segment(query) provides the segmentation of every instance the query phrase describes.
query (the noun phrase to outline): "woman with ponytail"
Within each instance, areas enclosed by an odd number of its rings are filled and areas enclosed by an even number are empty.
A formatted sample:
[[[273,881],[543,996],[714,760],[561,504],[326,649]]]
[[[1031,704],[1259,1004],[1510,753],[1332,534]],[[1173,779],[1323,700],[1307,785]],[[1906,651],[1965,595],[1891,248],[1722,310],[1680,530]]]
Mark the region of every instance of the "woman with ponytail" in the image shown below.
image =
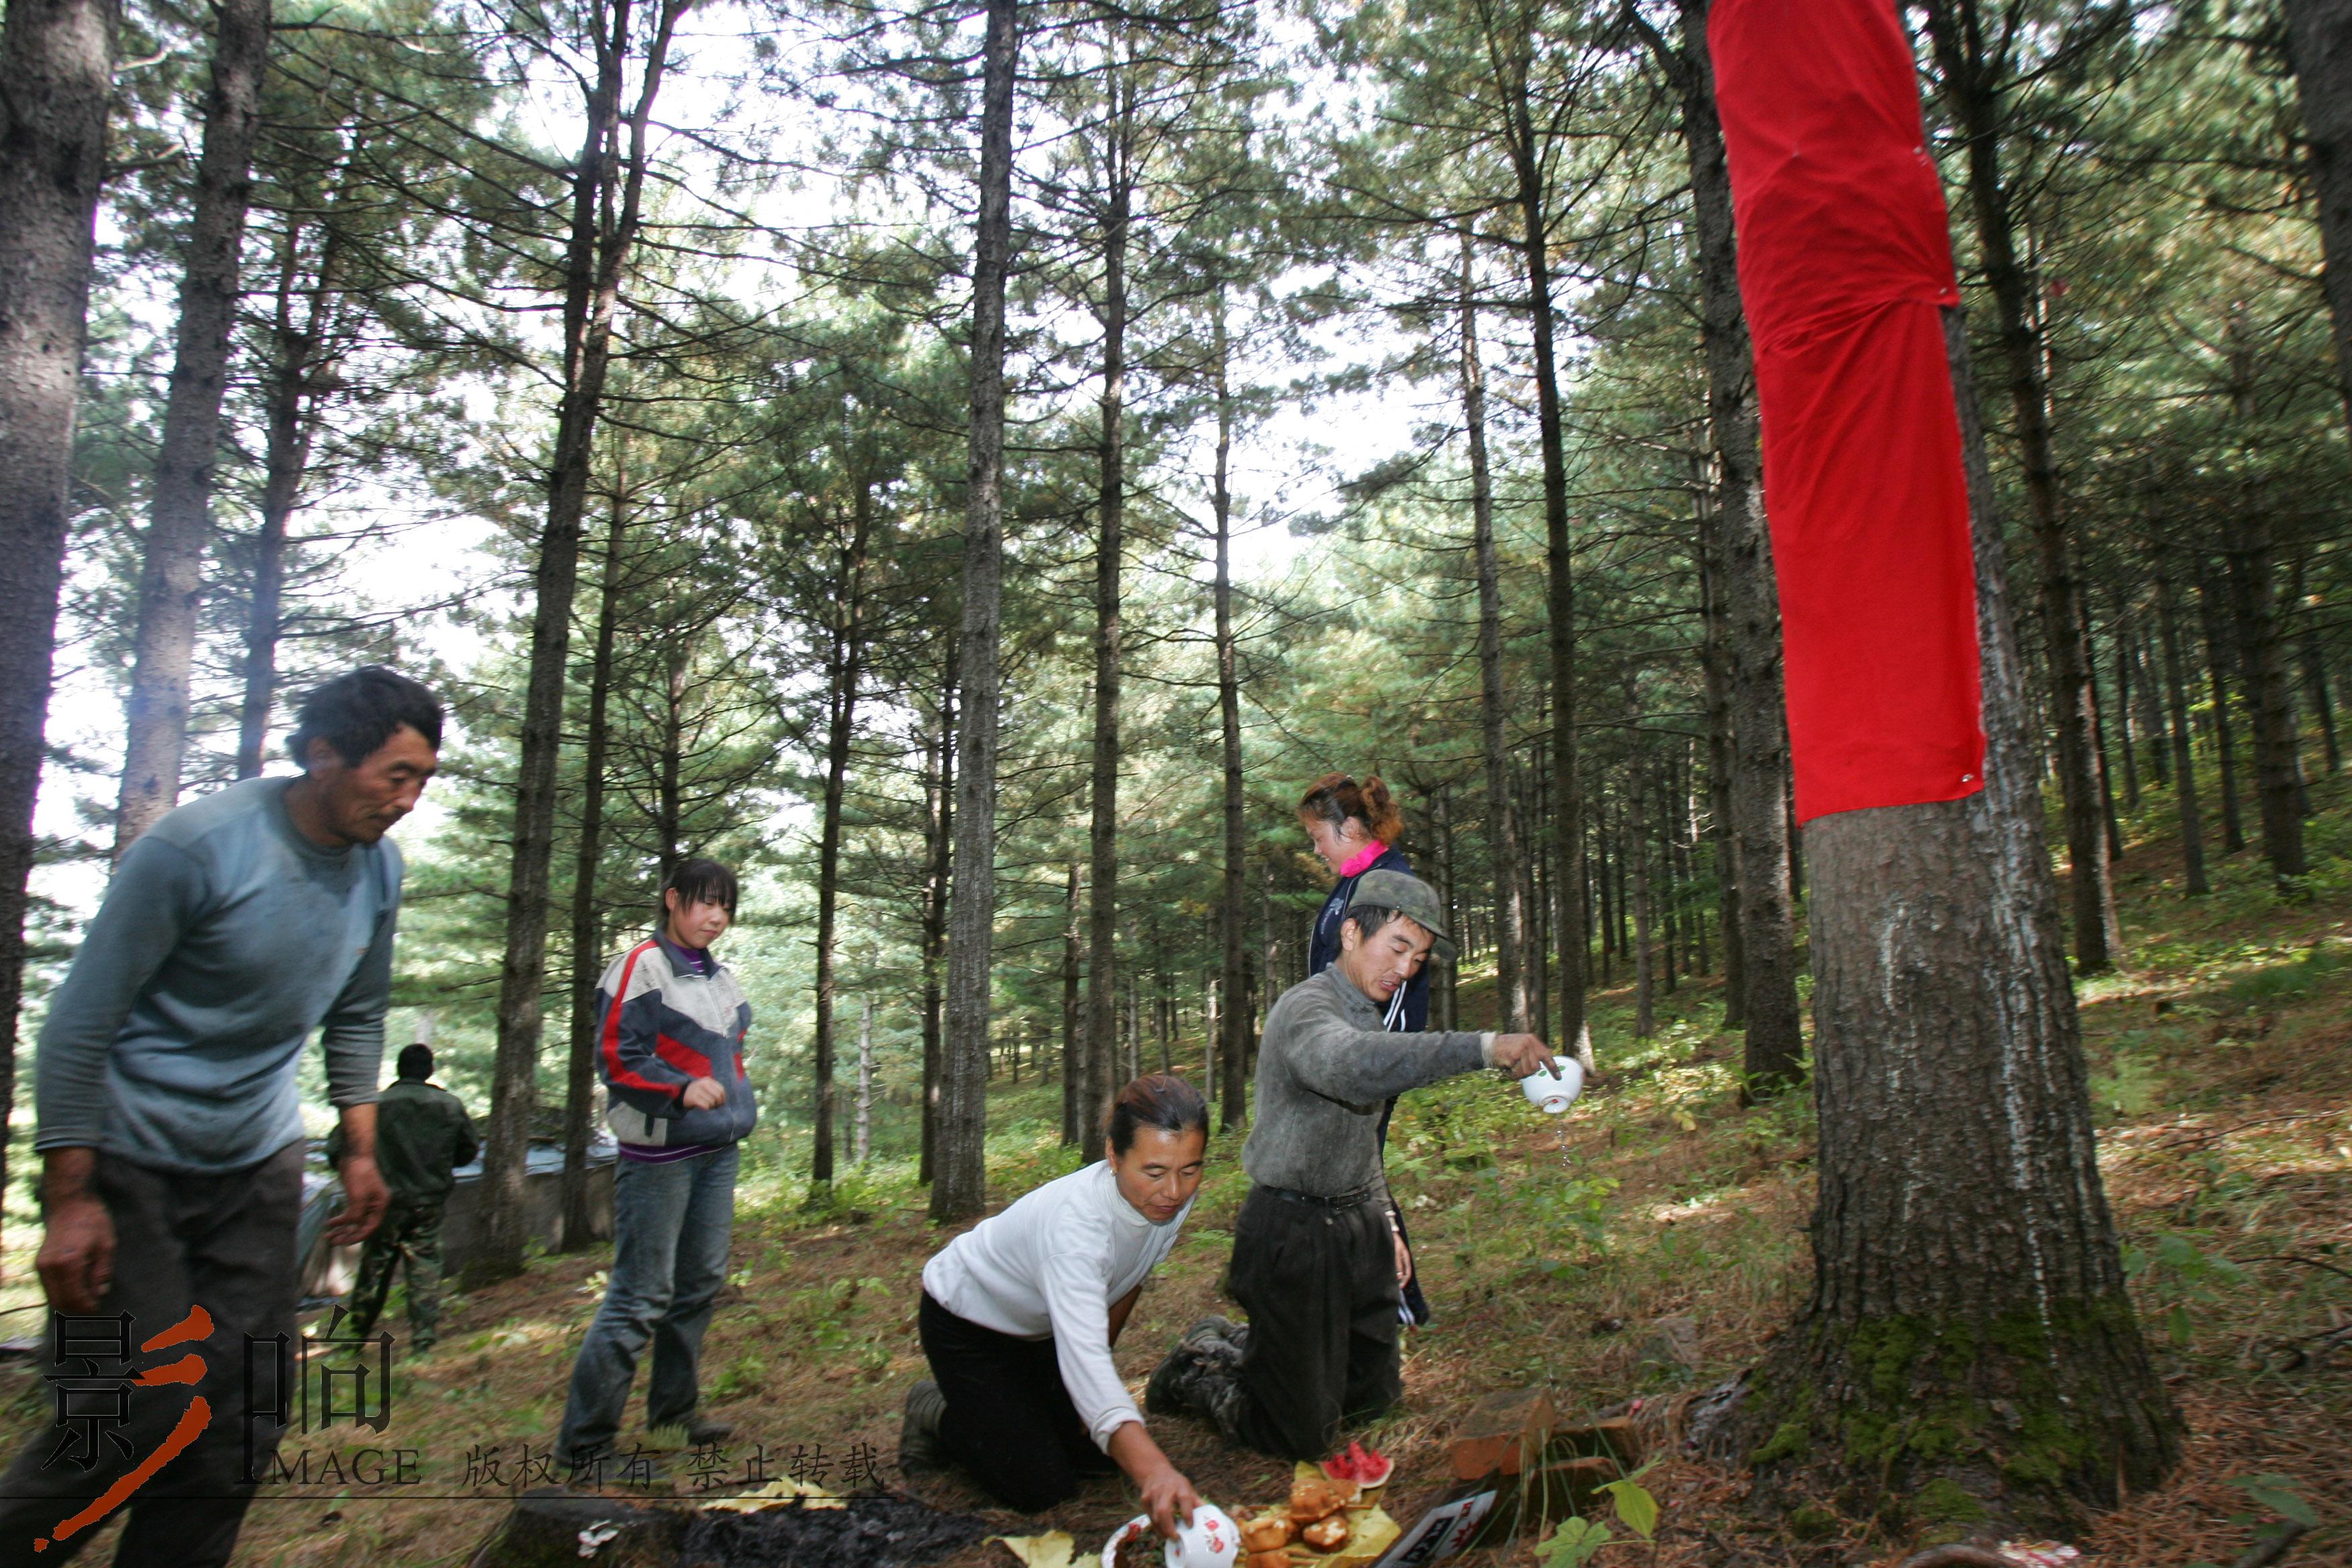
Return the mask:
[[[1343,920],[1361,876],[1375,869],[1412,874],[1410,860],[1396,845],[1403,831],[1402,813],[1379,775],[1370,775],[1360,784],[1349,774],[1334,772],[1317,779],[1301,798],[1297,813],[1316,853],[1338,879],[1317,918],[1311,936],[1308,966],[1310,977],[1329,966],[1340,955]],[[1421,1289],[1401,1210],[1391,1203],[1391,1217],[1402,1302],[1401,1316],[1416,1326],[1429,1322],[1432,1310]],[[1431,983],[1426,966],[1392,996],[1383,1018],[1389,1030],[1419,1033],[1428,1028]],[[1382,1147],[1395,1101],[1391,1100],[1382,1114],[1378,1131]]]

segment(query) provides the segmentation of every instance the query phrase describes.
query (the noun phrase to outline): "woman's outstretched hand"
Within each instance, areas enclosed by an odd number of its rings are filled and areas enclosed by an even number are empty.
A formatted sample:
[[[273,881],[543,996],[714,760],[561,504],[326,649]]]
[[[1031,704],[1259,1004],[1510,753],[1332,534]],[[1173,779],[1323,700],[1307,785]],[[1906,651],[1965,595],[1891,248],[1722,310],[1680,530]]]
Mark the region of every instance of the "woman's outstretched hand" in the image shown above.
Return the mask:
[[[1161,1536],[1174,1539],[1181,1525],[1190,1522],[1192,1512],[1202,1502],[1188,1479],[1163,1458],[1159,1470],[1139,1479],[1143,1505]]]
[[[1118,1427],[1109,1439],[1107,1450],[1139,1489],[1144,1506],[1160,1535],[1173,1540],[1181,1525],[1187,1523],[1202,1501],[1187,1478],[1173,1466],[1139,1421],[1128,1421]]]

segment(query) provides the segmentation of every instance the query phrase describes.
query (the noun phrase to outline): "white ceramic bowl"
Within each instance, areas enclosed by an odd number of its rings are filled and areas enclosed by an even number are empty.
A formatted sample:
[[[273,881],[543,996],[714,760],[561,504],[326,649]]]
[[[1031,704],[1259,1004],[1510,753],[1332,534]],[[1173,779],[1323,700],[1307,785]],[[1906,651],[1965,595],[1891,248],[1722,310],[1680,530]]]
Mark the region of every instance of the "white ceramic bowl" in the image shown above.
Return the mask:
[[[1574,1058],[1554,1058],[1552,1073],[1538,1071],[1518,1080],[1522,1091],[1530,1103],[1548,1114],[1563,1114],[1580,1096],[1583,1086],[1583,1073],[1580,1063]]]
[[[1190,1523],[1181,1529],[1177,1540],[1163,1542],[1162,1560],[1166,1568],[1230,1568],[1239,1558],[1239,1535],[1237,1524],[1222,1510],[1205,1502],[1193,1511]],[[1118,1546],[1131,1539],[1153,1533],[1155,1528],[1148,1514],[1128,1521],[1110,1536],[1101,1552],[1102,1568],[1117,1568],[1116,1558]]]

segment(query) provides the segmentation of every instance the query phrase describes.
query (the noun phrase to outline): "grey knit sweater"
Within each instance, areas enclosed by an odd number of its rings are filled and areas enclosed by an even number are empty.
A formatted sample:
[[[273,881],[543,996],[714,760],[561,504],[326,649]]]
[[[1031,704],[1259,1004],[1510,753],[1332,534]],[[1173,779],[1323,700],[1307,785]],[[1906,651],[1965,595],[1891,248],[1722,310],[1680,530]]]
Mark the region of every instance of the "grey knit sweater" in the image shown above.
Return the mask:
[[[1255,1081],[1255,1123],[1242,1153],[1244,1168],[1255,1183],[1324,1196],[1338,1196],[1377,1185],[1382,1177],[1377,1131],[1383,1103],[1401,1092],[1478,1068],[1491,1061],[1492,1037],[1471,1032],[1397,1033],[1383,1029],[1381,1010],[1334,965],[1286,992],[1270,1009],[1263,1035]]]

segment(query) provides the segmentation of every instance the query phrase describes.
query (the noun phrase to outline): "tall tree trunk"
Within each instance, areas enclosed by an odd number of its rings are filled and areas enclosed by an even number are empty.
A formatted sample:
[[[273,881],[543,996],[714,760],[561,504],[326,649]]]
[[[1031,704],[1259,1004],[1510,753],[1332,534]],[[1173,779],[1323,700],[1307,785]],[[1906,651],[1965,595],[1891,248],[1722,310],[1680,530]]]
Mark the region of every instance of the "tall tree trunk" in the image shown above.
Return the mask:
[[[1734,768],[1727,616],[1724,605],[1722,553],[1708,483],[1703,472],[1694,472],[1693,493],[1699,542],[1703,689],[1707,718],[1709,802],[1718,887],[1718,917],[1724,945],[1723,1028],[1744,1028],[1746,1020],[1744,948],[1741,939],[1731,780]]]
[[[1479,353],[1472,255],[1465,239],[1460,279],[1460,374],[1472,484],[1475,567],[1478,598],[1477,653],[1481,697],[1480,716],[1490,847],[1496,872],[1496,1028],[1511,1032],[1526,1028],[1532,1011],[1525,963],[1526,915],[1518,872],[1524,859],[1511,793],[1507,709],[1501,663],[1499,565],[1494,533],[1492,489],[1486,435],[1486,391]]]
[[[832,1183],[835,1172],[835,1070],[834,1009],[836,990],[835,947],[842,821],[865,650],[865,578],[873,513],[872,483],[861,478],[854,499],[850,536],[838,551],[835,581],[842,601],[832,637],[825,775],[821,809],[814,1008],[812,1202]]]
[[[2005,571],[1958,311],[1946,316],[1972,513],[1987,755],[1984,791],[1959,800],[1834,813],[1811,822],[1816,1088],[1822,1137],[1811,1297],[1755,1374],[1767,1396],[1748,1418],[1751,1436],[1774,1435],[1765,1453],[1801,1466],[1808,1442],[1835,1453],[1866,1508],[1910,1495],[1931,1476],[1948,1476],[2018,1520],[2043,1525],[2072,1511],[2065,1492],[2105,1499],[2154,1487],[2178,1459],[2179,1418],[2139,1335],[2103,1188],[2042,811],[2021,668],[2005,599]]]
[[[331,221],[323,226],[318,270],[310,281],[308,308],[298,324],[295,304],[302,284],[300,259],[304,226],[298,215],[288,214],[282,234],[271,334],[272,355],[265,408],[265,479],[255,540],[247,623],[236,773],[240,779],[258,776],[265,763],[268,725],[278,682],[276,652],[281,631],[284,556],[289,523],[300,494],[317,427],[313,406],[328,330],[337,260],[342,249],[341,226]]]
[[[1576,623],[1572,555],[1568,510],[1564,425],[1555,353],[1555,321],[1549,260],[1549,199],[1533,113],[1528,39],[1524,29],[1507,40],[1488,32],[1489,57],[1507,94],[1507,147],[1521,227],[1519,247],[1528,291],[1546,536],[1548,642],[1551,736],[1550,834],[1559,847],[1565,874],[1572,880],[1582,877],[1581,805],[1577,764]],[[1557,1041],[1591,1070],[1593,1054],[1585,1014],[1584,934],[1580,929],[1556,931],[1560,998]]]
[[[1644,766],[1640,745],[1640,712],[1633,686],[1629,679],[1625,689],[1629,749],[1627,766],[1627,815],[1622,843],[1624,858],[1630,862],[1632,910],[1633,919],[1633,954],[1635,991],[1634,1037],[1644,1040],[1654,1033],[1654,981],[1652,898],[1648,872],[1648,833]]]
[[[2332,777],[2343,769],[2343,753],[2337,730],[2318,619],[2305,603],[2305,578],[2306,564],[2305,557],[2297,556],[2289,600],[2301,613],[2301,627],[2295,640],[2304,690],[2321,728],[2326,771]]]
[[[1118,795],[1121,608],[1125,488],[1124,408],[1128,300],[1125,272],[1129,237],[1129,171],[1125,158],[1131,107],[1121,75],[1115,69],[1106,79],[1110,98],[1104,158],[1109,204],[1103,228],[1102,390],[1099,401],[1097,531],[1095,552],[1096,577],[1088,889],[1087,1016],[1090,1069],[1081,1110],[1085,1126],[1100,1125],[1117,1089],[1116,1050]]]
[[[680,636],[669,648],[657,760],[655,817],[660,875],[666,879],[684,858],[683,759],[685,751],[686,700],[697,633],[690,631]]]
[[[1217,426],[1212,497],[1214,523],[1214,621],[1222,770],[1223,860],[1219,911],[1221,1007],[1212,1057],[1220,1059],[1223,1076],[1220,1126],[1229,1131],[1244,1123],[1248,1116],[1246,1068],[1251,1018],[1243,1000],[1246,993],[1246,798],[1239,712],[1237,650],[1234,621],[1231,564],[1232,499],[1229,484],[1229,461],[1234,425],[1234,407],[1230,387],[1226,300],[1220,288],[1214,321],[1214,387]]]
[[[935,1170],[938,1112],[942,1090],[942,969],[947,957],[950,912],[950,879],[956,762],[957,638],[947,641],[935,732],[928,743],[925,775],[926,852],[922,903],[923,1055],[919,1181],[929,1185]]]
[[[2181,649],[2175,584],[2168,572],[2160,570],[2156,583],[2167,696],[2170,707],[2172,759],[2176,785],[2176,805],[2184,865],[2185,890],[2191,897],[2210,892],[2205,859],[2201,816],[2191,749],[2191,735],[2184,659]]]
[[[971,358],[971,395],[962,600],[962,754],[957,792],[946,1054],[930,1216],[945,1223],[973,1217],[984,1205],[985,1078],[991,1007],[1003,538],[1003,465],[1005,279],[1009,261],[1013,106],[1017,51],[1018,0],[987,0]]]
[[[1738,290],[1732,194],[1706,37],[1710,0],[1678,0],[1683,33],[1680,51],[1656,39],[1653,50],[1669,63],[1681,100],[1682,132],[1692,177],[1711,440],[1718,485],[1714,514],[1721,549],[1730,682],[1731,744],[1730,821],[1745,1030],[1743,1095],[1768,1096],[1797,1081],[1804,1046],[1797,988],[1790,858],[1787,735],[1780,623],[1761,473],[1759,423],[1749,333]]]
[[[2228,670],[2236,661],[2231,619],[2220,605],[2221,592],[2214,582],[2209,563],[2200,562],[2198,595],[2210,689],[2210,722],[2215,741],[2218,762],[2218,789],[2221,798],[2224,854],[2235,854],[2246,847],[2237,782],[2237,753]]]
[[[269,44],[271,0],[216,0],[214,53],[183,279],[174,353],[152,486],[140,582],[132,671],[125,706],[126,745],[117,816],[114,859],[177,801],[184,752],[204,560],[209,538],[209,509],[240,278],[243,238],[252,190],[251,162]]]
[[[874,1004],[868,996],[862,1002],[858,1047],[854,1153],[856,1165],[862,1170],[870,1164],[872,1149],[872,1111],[874,1079],[873,1026]]]
[[[2117,719],[2119,733],[2118,751],[2123,762],[2124,795],[2126,808],[2136,812],[2140,805],[2141,790],[2137,754],[2137,738],[2135,734],[2130,633],[2126,618],[2119,614],[2110,628],[2116,695],[2114,710]]]
[[[2281,884],[2294,883],[2309,870],[2302,826],[2304,792],[2286,653],[2277,609],[2275,543],[2270,508],[2262,489],[2251,427],[2255,420],[2254,355],[2247,335],[2243,308],[2232,306],[2227,327],[2233,411],[2249,429],[2244,451],[2247,471],[2234,528],[2224,555],[2241,661],[2241,679],[2248,696],[2263,851]]]
[[[561,1189],[562,1248],[574,1251],[592,1245],[593,1226],[587,1167],[588,1149],[593,1138],[599,1017],[596,1000],[602,968],[604,923],[597,892],[602,859],[610,704],[630,501],[624,446],[616,458],[592,661],[582,765],[580,814],[573,870],[571,917],[572,974],[566,1080],[564,1163]]]
[[[2070,863],[2076,967],[2084,974],[2104,972],[2123,955],[2115,906],[2095,727],[2093,668],[2076,562],[2064,519],[2043,366],[2043,348],[2030,278],[2017,253],[2011,192],[2000,169],[2003,64],[1988,57],[1978,0],[1929,0],[1926,11],[1946,102],[1963,137],[1972,214],[2007,376],[2037,562]]]
[[[0,226],[0,557],[10,565],[0,595],[0,1128],[6,1128],[13,1107],[29,878],[36,857],[34,821],[42,763],[69,503],[74,428],[94,243],[94,216],[104,174],[106,119],[121,13],[118,0],[9,0],[0,31],[0,210],[9,216]],[[6,1190],[6,1141],[0,1138],[0,1193]]]
[[[1081,999],[1082,960],[1084,935],[1080,900],[1081,868],[1075,860],[1066,868],[1066,900],[1061,978],[1062,1047],[1064,1064],[1062,1143],[1066,1147],[1085,1147],[1088,1132],[1080,1121],[1085,1088],[1083,1013]]]
[[[2156,787],[2169,787],[2171,780],[2168,725],[2145,616],[2135,617],[2130,655],[2136,674],[2135,686],[2140,700],[2140,727],[2148,742],[2146,766]]]
[[[565,263],[563,379],[549,483],[549,506],[534,573],[532,632],[520,747],[490,1113],[485,1140],[484,1194],[488,1223],[481,1253],[467,1272],[478,1281],[520,1273],[528,1219],[524,1175],[541,1029],[551,857],[566,669],[593,443],[610,363],[614,311],[639,226],[649,121],[676,24],[688,0],[663,0],[646,47],[638,97],[625,124],[621,104],[632,0],[615,0],[595,14],[597,72],[587,91],[588,129],[573,178],[572,226]]]
[[[2288,43],[2307,134],[2324,259],[2322,280],[2333,327],[2339,392],[2352,429],[2352,4],[2345,0],[2284,0]]]
[[[1460,932],[1454,889],[1456,885],[1454,843],[1449,787],[1442,786],[1434,792],[1433,816],[1436,851],[1437,890],[1451,930]],[[1458,1029],[1458,962],[1442,966],[1433,987],[1438,1028],[1448,1031]]]

